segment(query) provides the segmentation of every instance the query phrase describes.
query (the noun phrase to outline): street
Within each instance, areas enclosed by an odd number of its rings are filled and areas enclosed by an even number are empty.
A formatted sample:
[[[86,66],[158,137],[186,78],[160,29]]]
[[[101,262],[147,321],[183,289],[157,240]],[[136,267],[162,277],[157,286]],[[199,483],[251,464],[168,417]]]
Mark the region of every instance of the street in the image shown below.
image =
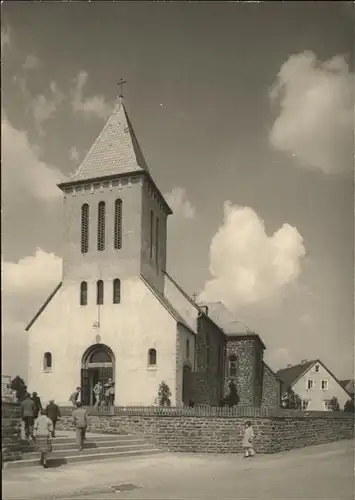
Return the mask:
[[[73,500],[110,500],[115,498],[137,500],[163,499],[172,500],[278,500],[354,500],[354,465],[353,442],[349,440],[295,450],[273,455],[259,455],[252,459],[244,460],[238,455],[165,454],[142,458],[66,466],[44,470],[39,467],[3,471],[3,499],[8,500],[24,500],[58,498],[67,498]]]

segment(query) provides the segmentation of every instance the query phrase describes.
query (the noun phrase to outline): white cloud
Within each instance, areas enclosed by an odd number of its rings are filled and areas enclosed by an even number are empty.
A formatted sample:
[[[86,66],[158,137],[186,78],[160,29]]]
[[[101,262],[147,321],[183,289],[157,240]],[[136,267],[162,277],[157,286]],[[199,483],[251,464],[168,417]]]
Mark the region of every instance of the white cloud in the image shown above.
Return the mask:
[[[40,160],[38,155],[39,150],[30,143],[26,132],[15,129],[5,116],[2,120],[2,191],[4,199],[4,205],[6,209],[8,204],[12,206],[16,203],[22,204],[24,196],[29,196],[47,201],[61,197],[61,193],[56,184],[64,179],[64,175],[55,167],[47,164]]]
[[[70,159],[76,162],[79,162],[80,156],[78,151],[76,147],[74,145],[70,150]]]
[[[3,57],[7,50],[11,45],[11,39],[10,28],[7,26],[2,26],[1,29],[1,47],[2,57]]]
[[[206,282],[205,287],[200,297],[200,301],[214,301],[221,300],[234,311],[239,305],[248,304],[271,299],[278,296],[281,289],[286,285],[297,279],[301,271],[301,261],[305,253],[305,249],[302,238],[297,229],[286,223],[270,237],[266,233],[264,223],[251,208],[245,207],[233,206],[230,202],[226,202],[224,208],[224,220],[223,224],[213,238],[210,247],[210,272],[214,279]]]
[[[173,211],[174,215],[180,216],[186,219],[192,219],[196,217],[196,210],[189,200],[188,201],[186,190],[180,187],[174,187],[171,192],[164,195],[164,197],[170,207]]]
[[[290,57],[282,66],[270,95],[272,101],[276,100],[280,107],[280,113],[273,125],[270,135],[270,142],[275,149],[292,155],[297,163],[306,168],[318,169],[327,174],[342,172],[353,167],[354,115],[354,76],[350,71],[344,57],[336,56],[325,62],[318,61],[316,55],[312,52],[307,51]]]
[[[63,93],[58,89],[56,82],[52,81],[49,86],[50,94],[49,98],[42,94],[37,96],[31,100],[30,105],[32,109],[36,126],[38,131],[42,136],[46,134],[43,128],[43,124],[53,116],[57,110],[58,106],[63,102],[65,97]]]
[[[84,98],[83,91],[88,81],[88,74],[84,71],[80,71],[75,81],[75,85],[74,89],[72,93],[72,106],[74,111],[77,112],[82,113],[88,117],[92,116],[96,116],[100,118],[107,118],[111,114],[112,110],[111,105],[104,100],[106,99],[102,96],[96,96]]]
[[[41,64],[40,60],[34,55],[32,54],[28,54],[22,67],[26,70],[30,70],[39,67]]]
[[[2,372],[12,376],[19,374],[26,377],[27,365],[27,334],[24,329],[29,322],[61,279],[62,260],[54,254],[44,252],[38,247],[34,255],[22,258],[17,262],[3,262],[2,278],[3,302],[2,357]]]

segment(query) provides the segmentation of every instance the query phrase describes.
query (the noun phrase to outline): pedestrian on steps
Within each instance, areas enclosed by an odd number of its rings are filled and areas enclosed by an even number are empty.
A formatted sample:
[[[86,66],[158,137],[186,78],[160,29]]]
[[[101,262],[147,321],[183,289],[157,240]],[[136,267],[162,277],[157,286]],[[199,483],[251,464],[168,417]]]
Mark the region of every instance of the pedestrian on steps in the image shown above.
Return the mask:
[[[73,392],[70,397],[69,400],[73,405],[75,408],[76,406],[76,404],[79,399],[80,391],[81,393],[81,388],[77,386],[76,391]]]
[[[33,434],[34,418],[36,410],[36,407],[29,393],[27,393],[25,399],[21,403],[20,409],[22,422],[24,422],[25,434],[26,439],[30,440],[33,438]]]
[[[52,436],[54,439],[55,435],[55,430],[57,421],[60,417],[60,411],[58,405],[54,404],[54,400],[50,400],[49,403],[46,408],[46,413],[48,417],[49,418],[50,418],[53,424],[53,429]]]
[[[250,421],[246,421],[244,426],[243,439],[242,445],[244,452],[244,458],[246,458],[253,457],[255,454],[253,442],[254,440],[254,433],[252,425]]]
[[[88,423],[87,416],[88,413],[86,408],[83,407],[81,402],[76,402],[76,408],[72,414],[73,421],[76,431],[76,442],[79,452],[83,450],[86,433]]]
[[[38,392],[33,392],[32,397],[32,399],[35,405],[35,411],[34,418],[37,419],[39,415],[40,411],[42,411],[42,405],[41,400],[37,393]]]
[[[46,414],[46,408],[41,413],[41,414],[37,419],[35,425],[35,432],[36,446],[41,455],[41,465],[45,468],[47,468],[47,454],[52,451],[52,440],[53,424],[50,418]]]

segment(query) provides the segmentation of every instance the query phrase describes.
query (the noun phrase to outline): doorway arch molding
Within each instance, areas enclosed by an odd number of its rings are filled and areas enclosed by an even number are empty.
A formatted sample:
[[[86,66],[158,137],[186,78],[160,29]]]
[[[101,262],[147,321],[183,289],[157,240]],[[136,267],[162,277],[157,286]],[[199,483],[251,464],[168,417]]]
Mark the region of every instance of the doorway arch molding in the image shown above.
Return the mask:
[[[86,369],[94,365],[112,365],[113,368],[115,364],[115,357],[113,352],[111,348],[105,344],[101,343],[93,345],[86,349],[82,357],[81,368]],[[100,356],[98,355],[102,355],[101,356],[102,361],[99,360]],[[96,354],[96,359],[94,358]]]

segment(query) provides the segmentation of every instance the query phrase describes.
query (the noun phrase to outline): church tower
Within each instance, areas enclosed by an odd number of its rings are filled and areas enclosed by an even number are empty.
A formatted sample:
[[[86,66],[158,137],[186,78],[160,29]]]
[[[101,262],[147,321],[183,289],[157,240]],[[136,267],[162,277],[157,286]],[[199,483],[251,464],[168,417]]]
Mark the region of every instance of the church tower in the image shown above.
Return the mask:
[[[64,208],[65,226],[63,264],[63,284],[70,282],[80,282],[84,283],[127,278],[142,275],[158,292],[163,293],[166,258],[167,218],[171,211],[152,178],[121,98],[116,108],[76,172],[65,182],[59,185],[64,194]]]

